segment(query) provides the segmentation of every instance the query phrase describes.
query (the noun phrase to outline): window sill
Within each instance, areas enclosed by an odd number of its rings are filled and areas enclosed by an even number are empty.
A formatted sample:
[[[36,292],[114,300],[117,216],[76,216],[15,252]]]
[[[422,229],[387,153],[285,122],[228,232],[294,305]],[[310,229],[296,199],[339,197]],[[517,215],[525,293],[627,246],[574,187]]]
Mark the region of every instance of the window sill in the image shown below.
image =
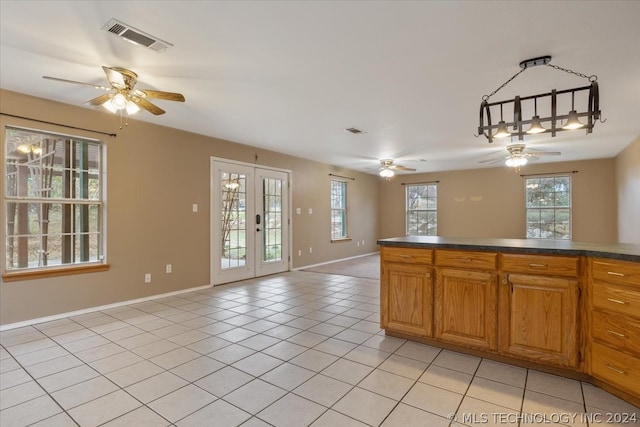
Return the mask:
[[[3,282],[8,282],[39,279],[54,277],[89,273],[106,271],[110,268],[109,264],[91,264],[93,265],[73,266],[31,271],[9,272],[2,275]]]
[[[336,243],[352,241],[352,238],[348,237],[344,237],[346,238],[337,239],[333,239],[332,238],[331,243]]]

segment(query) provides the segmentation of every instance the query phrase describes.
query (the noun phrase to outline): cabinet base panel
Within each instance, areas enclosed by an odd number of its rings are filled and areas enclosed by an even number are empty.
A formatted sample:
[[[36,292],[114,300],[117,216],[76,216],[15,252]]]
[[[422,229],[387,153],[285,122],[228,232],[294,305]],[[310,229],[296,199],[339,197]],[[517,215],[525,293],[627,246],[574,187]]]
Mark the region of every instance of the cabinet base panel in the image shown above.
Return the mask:
[[[470,348],[453,344],[442,342],[434,339],[423,337],[417,337],[412,335],[399,333],[398,332],[385,330],[385,335],[439,347],[450,350],[470,355],[525,368],[532,369],[551,374],[587,382],[592,382],[592,377],[584,373],[573,370],[568,368],[566,369],[540,364],[533,362],[518,359],[498,354]]]
[[[624,400],[640,408],[640,397],[637,397],[626,392],[618,389],[596,378],[591,378],[591,383],[596,386]]]

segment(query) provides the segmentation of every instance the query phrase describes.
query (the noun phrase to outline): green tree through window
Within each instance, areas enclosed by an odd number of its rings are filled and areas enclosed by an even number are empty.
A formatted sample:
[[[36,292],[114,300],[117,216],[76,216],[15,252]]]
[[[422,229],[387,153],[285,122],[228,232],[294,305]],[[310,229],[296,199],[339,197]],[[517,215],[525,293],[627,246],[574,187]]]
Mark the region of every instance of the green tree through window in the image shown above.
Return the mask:
[[[558,239],[571,240],[571,176],[548,176],[546,177],[537,177],[525,178],[526,218],[527,238],[548,239]]]

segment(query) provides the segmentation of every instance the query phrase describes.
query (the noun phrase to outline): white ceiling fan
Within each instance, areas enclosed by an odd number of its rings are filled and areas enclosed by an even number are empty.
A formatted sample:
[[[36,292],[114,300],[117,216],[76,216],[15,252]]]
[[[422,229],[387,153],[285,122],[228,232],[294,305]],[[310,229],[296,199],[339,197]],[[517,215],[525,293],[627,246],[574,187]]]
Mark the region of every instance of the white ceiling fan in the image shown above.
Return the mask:
[[[556,156],[561,155],[561,152],[540,151],[536,150],[527,149],[526,145],[518,143],[509,145],[506,148],[509,153],[508,155],[497,158],[481,160],[477,163],[488,163],[490,164],[504,161],[506,166],[518,168],[527,164],[529,159],[536,160],[541,156]]]
[[[379,175],[384,178],[389,179],[394,176],[396,171],[416,171],[416,169],[407,167],[401,165],[395,164],[393,159],[380,159]]]

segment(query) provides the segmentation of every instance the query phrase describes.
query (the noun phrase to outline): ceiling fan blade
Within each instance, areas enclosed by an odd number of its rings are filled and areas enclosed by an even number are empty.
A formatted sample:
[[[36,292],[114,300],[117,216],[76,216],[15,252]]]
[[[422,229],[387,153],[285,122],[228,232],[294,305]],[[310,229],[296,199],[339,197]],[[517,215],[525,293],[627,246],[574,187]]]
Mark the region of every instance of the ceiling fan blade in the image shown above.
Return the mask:
[[[509,156],[505,157],[503,157],[496,159],[487,159],[479,161],[477,162],[482,164],[485,163],[491,164],[499,162],[509,158]]]
[[[554,156],[561,155],[561,152],[549,152],[537,151],[533,153],[527,153],[527,155],[540,156]]]
[[[141,108],[146,110],[150,112],[155,115],[160,115],[165,113],[165,111],[150,102],[145,99],[136,96],[132,96],[134,97],[131,97],[131,101],[133,102]]]
[[[396,170],[411,171],[416,171],[416,169],[415,168],[411,168],[399,165],[396,165],[395,168]]]
[[[116,69],[104,66],[102,66],[108,80],[112,86],[120,88],[127,88],[124,75]]]
[[[44,79],[59,81],[67,83],[79,84],[94,87],[95,89],[106,90],[110,90],[113,88],[109,88],[102,86],[89,83],[59,78],[47,76],[43,76]]]
[[[160,99],[172,101],[185,102],[185,99],[183,95],[179,93],[168,92],[151,90],[146,89],[142,89],[135,92],[141,92],[143,97]]]
[[[113,92],[108,94],[104,94],[97,97],[87,102],[87,104],[93,105],[96,106],[101,105],[110,100],[114,96]]]

